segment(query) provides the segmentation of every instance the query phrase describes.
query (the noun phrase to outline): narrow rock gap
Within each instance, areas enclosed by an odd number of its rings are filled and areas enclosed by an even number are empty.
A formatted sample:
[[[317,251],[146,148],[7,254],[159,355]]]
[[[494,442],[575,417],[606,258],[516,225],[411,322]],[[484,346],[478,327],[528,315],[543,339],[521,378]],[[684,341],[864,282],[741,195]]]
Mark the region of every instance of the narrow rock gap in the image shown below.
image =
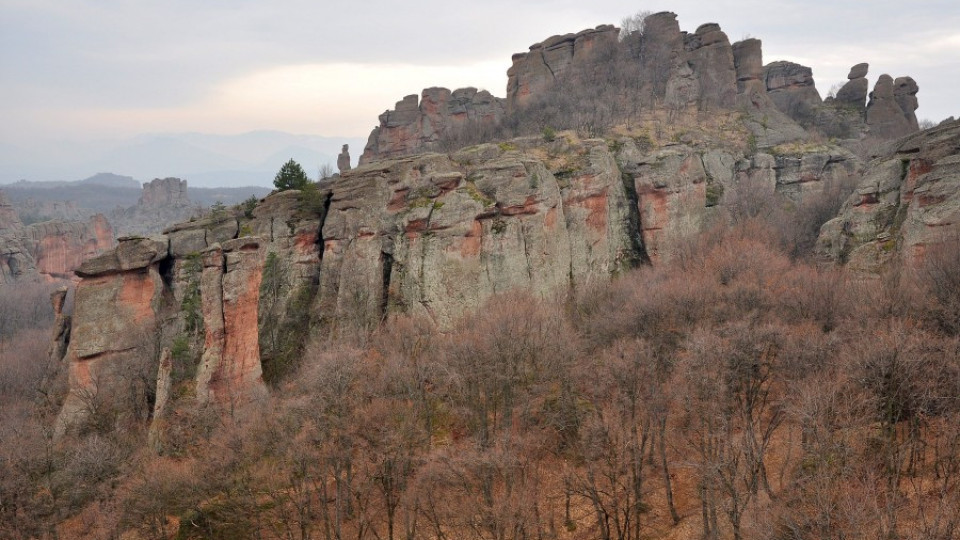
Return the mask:
[[[380,307],[381,322],[386,321],[388,315],[389,299],[389,294],[393,269],[394,259],[392,254],[381,251],[380,257],[381,265],[381,290]]]
[[[642,222],[639,210],[639,197],[632,175],[621,171],[621,180],[627,196],[628,203],[628,223],[627,225],[630,245],[627,263],[629,267],[636,267],[642,265],[650,265],[651,261],[644,245],[642,231]]]

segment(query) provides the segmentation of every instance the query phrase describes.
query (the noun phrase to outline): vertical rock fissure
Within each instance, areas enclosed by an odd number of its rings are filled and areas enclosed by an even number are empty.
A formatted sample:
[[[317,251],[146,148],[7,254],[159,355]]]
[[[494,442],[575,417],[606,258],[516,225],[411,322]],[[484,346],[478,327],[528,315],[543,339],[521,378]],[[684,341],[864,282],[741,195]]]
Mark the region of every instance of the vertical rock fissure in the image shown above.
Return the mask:
[[[639,196],[632,175],[626,173],[619,169],[619,162],[618,165],[618,170],[620,170],[622,183],[627,196],[628,206],[627,228],[628,232],[629,248],[630,252],[627,258],[627,262],[630,267],[635,267],[641,265],[650,265],[651,261],[645,247],[642,232],[642,223],[639,208]]]
[[[527,242],[527,231],[525,225],[525,220],[519,220],[519,225],[518,229],[523,250],[528,278],[532,286],[534,280],[533,275],[532,264],[530,258],[529,248]]]
[[[393,267],[394,259],[392,254],[381,251],[381,286],[380,311],[380,316],[381,322],[386,321],[388,314],[390,290]]]

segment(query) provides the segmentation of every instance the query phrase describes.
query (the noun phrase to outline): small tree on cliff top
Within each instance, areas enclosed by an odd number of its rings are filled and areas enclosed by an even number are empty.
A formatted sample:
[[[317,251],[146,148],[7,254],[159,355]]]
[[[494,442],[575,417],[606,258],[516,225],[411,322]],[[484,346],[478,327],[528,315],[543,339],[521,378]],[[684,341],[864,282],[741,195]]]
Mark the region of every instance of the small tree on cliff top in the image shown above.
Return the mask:
[[[281,191],[292,189],[303,189],[309,183],[309,179],[300,165],[291,158],[290,160],[283,165],[275,177],[274,182],[275,187]]]

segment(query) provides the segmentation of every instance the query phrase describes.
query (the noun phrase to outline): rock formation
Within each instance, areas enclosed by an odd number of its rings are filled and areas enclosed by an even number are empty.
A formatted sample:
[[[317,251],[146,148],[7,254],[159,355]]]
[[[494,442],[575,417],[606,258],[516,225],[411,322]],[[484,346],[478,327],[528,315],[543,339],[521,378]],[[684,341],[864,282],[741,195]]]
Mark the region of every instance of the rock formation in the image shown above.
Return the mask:
[[[897,138],[919,130],[914,110],[917,108],[917,101],[915,96],[918,90],[915,82],[909,77],[897,79],[897,85],[889,75],[883,74],[878,79],[869,101],[866,112],[866,122],[870,129],[870,136],[885,139]]]
[[[61,414],[61,430],[83,420],[83,399],[93,382],[115,377],[120,366],[147,365],[157,374],[154,441],[162,445],[163,419],[187,399],[231,409],[258,400],[295,357],[309,333],[322,334],[343,325],[369,327],[395,314],[419,315],[444,328],[491,296],[521,289],[542,296],[615,274],[625,268],[671,258],[687,236],[712,225],[728,202],[744,194],[779,192],[797,202],[831,182],[862,172],[860,160],[837,146],[804,142],[807,132],[784,112],[812,106],[819,118],[837,108],[819,103],[809,68],[782,61],[763,67],[760,40],[750,39],[731,45],[717,24],[701,25],[693,35],[681,32],[673,13],[648,17],[644,32],[618,42],[612,26],[551,38],[514,57],[505,103],[484,92],[435,88],[407,97],[381,116],[356,169],[343,170],[340,179],[311,194],[290,190],[268,196],[248,215],[212,217],[176,225],[155,238],[124,237],[116,249],[84,264],[67,356],[71,366],[71,394]],[[652,96],[671,107],[713,107],[740,112],[754,144],[744,144],[748,132],[738,125],[737,138],[706,142],[686,137],[657,146],[648,136],[605,133],[606,139],[581,137],[574,130],[456,147],[458,130],[487,128],[522,110],[565,78],[603,74],[609,60],[650,76],[632,81],[638,96]],[[908,80],[876,95],[902,112],[914,102],[915,86]],[[941,150],[916,150],[929,161]],[[146,334],[158,337],[152,341],[128,337]],[[923,138],[919,146],[943,147]],[[109,319],[102,332],[93,322]],[[930,173],[917,162],[918,175]]]
[[[424,90],[419,101],[416,95],[407,96],[396,104],[395,110],[388,110],[379,117],[380,125],[372,131],[360,160],[361,165],[376,159],[390,158],[419,152],[438,150],[443,140],[457,137],[461,131],[494,126],[502,119],[504,110],[502,100],[494,97],[488,92],[471,88],[458,89],[452,92],[444,88],[429,88]]]
[[[60,279],[72,279],[74,270],[85,260],[113,247],[113,232],[105,217],[99,214],[92,217],[86,222],[72,221],[46,221],[25,226],[0,191],[0,285],[12,283],[19,280]]]
[[[682,31],[674,12],[660,12],[645,17],[642,30],[619,36],[619,29],[609,25],[552,37],[530,46],[528,52],[514,54],[507,75],[506,99],[500,100],[484,93],[479,103],[472,93],[456,100],[459,91],[432,88],[423,91],[422,99],[409,95],[380,117],[380,125],[372,131],[360,164],[427,151],[456,149],[464,139],[475,144],[479,137],[459,137],[466,129],[488,133],[505,121],[509,127],[504,133],[516,133],[523,121],[542,130],[544,112],[559,109],[573,116],[591,116],[609,110],[604,121],[616,124],[622,115],[636,115],[638,111],[654,108],[742,111],[758,148],[767,148],[788,142],[808,139],[808,129],[827,137],[858,139],[866,131],[867,63],[852,67],[848,82],[833,99],[821,100],[810,67],[782,61],[763,66],[760,40],[751,38],[732,45],[717,23],[705,23],[691,33]],[[909,132],[890,123],[902,116],[908,124],[916,104],[916,86],[910,78],[897,79],[895,101],[902,114],[896,116],[886,105],[878,107],[872,137],[893,138]],[[600,93],[612,103],[594,103]],[[458,102],[459,114],[452,111],[450,102]]]
[[[868,72],[869,64],[865,63],[861,63],[852,67],[848,75],[848,81],[837,93],[834,99],[834,103],[838,105],[850,107],[860,111],[865,111],[867,97],[869,84],[866,78]]]
[[[778,61],[764,66],[764,78],[768,95],[778,110],[786,114],[796,121],[803,123],[808,123],[813,119],[815,109],[821,105],[822,101],[814,81],[811,68],[787,61]]]
[[[846,201],[838,217],[823,225],[817,251],[827,260],[846,264],[855,269],[874,272],[886,261],[898,254],[908,262],[920,262],[929,246],[955,239],[960,233],[960,122],[954,121],[913,135],[899,142],[892,152],[873,162],[862,178],[855,193]]]
[[[125,209],[119,208],[111,213],[110,217],[118,236],[135,235],[149,235],[158,233],[167,225],[185,220],[197,213],[198,209],[190,200],[187,193],[187,181],[176,178],[159,178],[143,184],[143,191],[136,205]]]
[[[349,152],[349,145],[344,144],[342,148],[341,152],[338,156],[337,160],[337,164],[338,170],[341,174],[351,169],[351,160]]]
[[[704,150],[681,144],[650,150],[641,148],[628,136],[611,144],[602,139],[579,140],[569,131],[548,142],[541,137],[516,138],[506,143],[476,145],[448,154],[431,153],[378,161],[347,171],[312,203],[293,190],[268,196],[248,216],[212,218],[177,225],[156,238],[123,237],[116,249],[84,263],[78,271],[77,307],[66,355],[71,367],[71,394],[61,414],[60,431],[83,420],[92,384],[121,376],[129,366],[146,366],[156,374],[155,442],[161,446],[164,418],[186,394],[197,403],[233,408],[256,401],[266,393],[265,378],[275,377],[285,357],[303,343],[307,332],[324,332],[339,325],[371,325],[398,313],[421,315],[444,328],[491,296],[521,289],[544,295],[615,274],[625,268],[670,257],[687,235],[700,231],[718,218],[725,193],[735,193],[744,185],[756,190],[760,177],[770,181],[763,188],[800,197],[830,179],[856,170],[856,159],[836,147],[797,157],[759,154],[751,159],[727,150]]]
[[[787,142],[805,139],[808,135],[801,127],[778,109],[768,94],[764,74],[761,40],[755,38],[751,38],[733,44],[733,53],[736,70],[738,94],[737,99],[738,105],[746,114],[744,122],[755,138],[759,148],[767,148]]]
[[[77,288],[75,312],[65,357],[70,367],[70,392],[57,423],[60,432],[85,420],[94,386],[102,381],[132,377],[130,370],[145,369],[157,378],[155,422],[162,424],[173,390],[187,383],[197,403],[235,409],[263,397],[261,358],[274,357],[282,341],[276,338],[291,317],[303,317],[303,305],[296,304],[288,314],[288,302],[316,288],[319,269],[320,227],[324,213],[304,213],[295,190],[276,194],[254,210],[252,219],[244,218],[243,232],[236,217],[209,218],[181,224],[156,237],[121,237],[115,249],[84,263],[76,272],[83,278]],[[184,372],[191,374],[186,382]]]
[[[529,52],[514,54],[512,58],[512,65],[507,72],[508,79],[507,86],[506,109],[510,111],[528,105],[535,96],[553,86],[568,72],[575,70],[583,70],[600,59],[596,53],[615,47],[619,30],[611,25],[602,25],[592,29],[584,30],[575,34],[557,35],[530,46]]]

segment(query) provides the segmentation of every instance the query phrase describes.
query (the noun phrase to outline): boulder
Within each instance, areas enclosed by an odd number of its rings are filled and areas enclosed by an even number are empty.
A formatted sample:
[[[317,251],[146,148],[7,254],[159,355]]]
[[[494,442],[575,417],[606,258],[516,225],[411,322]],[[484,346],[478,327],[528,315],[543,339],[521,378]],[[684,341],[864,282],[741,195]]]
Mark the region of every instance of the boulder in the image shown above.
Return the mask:
[[[776,108],[798,122],[807,123],[813,121],[815,114],[815,109],[821,105],[822,101],[815,85],[811,68],[787,61],[778,61],[764,66],[764,77],[767,93]]]
[[[77,276],[90,277],[133,270],[143,269],[169,256],[169,239],[165,236],[151,238],[135,237],[122,237],[118,239],[117,247],[111,251],[85,261],[76,271]]]
[[[868,63],[860,63],[853,66],[850,71],[848,75],[848,80],[852,80],[856,79],[865,78],[868,73],[869,65]]]
[[[862,111],[866,105],[866,101],[869,88],[869,84],[866,78],[869,65],[866,63],[861,63],[852,67],[848,76],[848,82],[841,87],[834,99],[834,103],[838,105],[851,107]]]

